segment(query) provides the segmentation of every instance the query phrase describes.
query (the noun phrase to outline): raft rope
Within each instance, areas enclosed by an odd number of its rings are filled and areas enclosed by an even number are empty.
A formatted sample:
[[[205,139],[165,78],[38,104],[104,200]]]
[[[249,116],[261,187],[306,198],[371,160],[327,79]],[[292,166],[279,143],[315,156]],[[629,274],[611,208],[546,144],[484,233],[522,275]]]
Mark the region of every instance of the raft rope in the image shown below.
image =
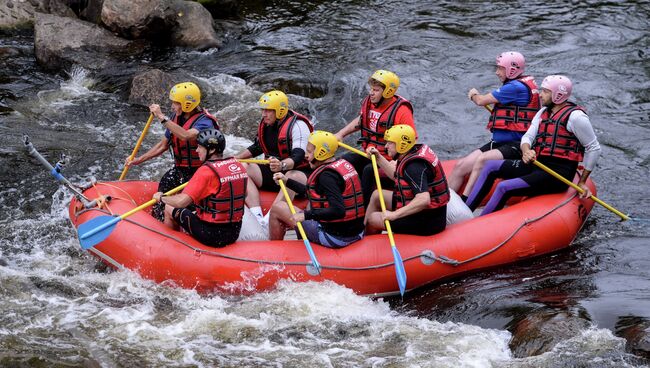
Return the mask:
[[[453,266],[457,266],[477,260],[494,252],[504,245],[510,240],[522,229],[527,225],[538,221],[548,216],[574,199],[577,193],[574,194],[561,203],[557,205],[547,212],[537,217],[530,219],[526,219],[504,240],[489,250],[473,257],[461,261],[449,258],[443,255],[433,256],[424,253],[404,258],[403,261],[408,261],[425,257],[431,260],[437,261],[443,264],[448,264]],[[276,265],[284,265],[307,266],[312,264],[309,262],[282,262],[239,257],[225,254],[215,251],[198,248],[181,239],[134,221],[129,218],[122,220],[133,224],[149,231],[180,243],[193,250],[194,252],[238,261],[247,262]],[[348,267],[321,265],[322,269],[360,271],[377,269],[394,266],[394,262],[361,267]],[[108,213],[106,210],[94,208],[81,211],[79,214],[88,211],[98,211]]]

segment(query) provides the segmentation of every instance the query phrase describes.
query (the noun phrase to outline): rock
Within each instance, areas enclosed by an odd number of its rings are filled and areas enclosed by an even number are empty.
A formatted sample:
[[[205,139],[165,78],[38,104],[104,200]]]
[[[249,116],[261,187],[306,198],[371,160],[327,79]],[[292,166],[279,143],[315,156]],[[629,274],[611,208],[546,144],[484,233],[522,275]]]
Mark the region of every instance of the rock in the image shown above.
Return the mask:
[[[255,76],[248,82],[254,87],[262,91],[268,91],[274,89],[278,89],[288,94],[293,94],[311,98],[323,98],[327,93],[327,81],[323,80],[315,80],[299,75],[290,75],[279,73],[268,73]]]
[[[169,104],[169,91],[178,81],[172,75],[157,69],[150,69],[134,76],[131,85],[128,101],[130,103],[144,106],[148,106],[154,102],[164,107]]]
[[[216,33],[213,26],[213,19],[209,12],[199,3],[188,1],[175,0],[173,7],[175,11],[178,26],[172,30],[171,40],[173,45],[201,50],[205,50],[211,48],[217,48],[221,46],[221,42],[217,37]]]
[[[239,14],[240,8],[240,2],[236,0],[200,0],[199,2],[209,11],[214,18],[218,19],[237,18]]]
[[[4,59],[11,58],[21,55],[21,51],[17,48],[8,46],[0,46],[0,59]]]
[[[28,1],[22,0],[0,0],[0,29],[8,29],[29,28],[33,26],[35,13],[39,12],[48,13],[69,17],[76,17],[73,11],[61,0],[32,0]]]
[[[616,324],[616,335],[625,339],[626,339],[626,351],[646,359],[650,359],[650,321],[642,317],[628,316],[619,317],[619,319]]]
[[[104,0],[101,12],[101,19],[107,28],[125,38],[130,39],[156,39],[156,41],[163,43],[168,40],[172,30],[177,25],[176,20],[176,13],[173,7],[173,0],[141,0],[137,1],[129,0]]]
[[[98,26],[81,20],[44,14],[36,14],[34,44],[36,58],[40,65],[49,70],[69,68],[74,64],[78,64],[88,69],[95,70],[104,68],[124,58],[139,54],[143,46],[143,42],[130,42],[117,37],[108,31]]]
[[[101,23],[101,9],[102,11],[103,0],[63,0],[66,5],[81,19],[97,24]]]
[[[514,328],[510,330],[513,336],[510,342],[510,347],[514,357],[521,358],[539,355],[552,350],[554,346],[579,334],[590,327],[590,322],[584,319],[571,315],[567,312],[547,311],[540,311],[531,313],[523,319],[515,323]]]

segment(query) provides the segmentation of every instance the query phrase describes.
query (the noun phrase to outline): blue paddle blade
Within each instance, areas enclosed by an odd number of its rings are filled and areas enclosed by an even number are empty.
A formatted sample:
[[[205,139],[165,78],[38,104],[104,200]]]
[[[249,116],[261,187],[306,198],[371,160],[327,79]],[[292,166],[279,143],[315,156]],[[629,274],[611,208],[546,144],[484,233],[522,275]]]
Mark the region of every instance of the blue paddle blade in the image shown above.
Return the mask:
[[[79,226],[78,231],[79,238],[82,249],[86,250],[92,247],[106,239],[114,229],[116,223],[120,221],[121,217],[107,216],[99,216],[84,223]]]
[[[406,282],[407,276],[404,267],[403,261],[399,252],[397,248],[393,245],[392,249],[394,257],[395,266],[397,279],[400,291],[401,296],[403,296],[405,292]]]
[[[307,239],[303,239],[306,248],[310,257],[311,261],[313,265],[316,269],[318,273],[319,275],[320,273],[321,267],[317,260],[312,248],[308,240]]]

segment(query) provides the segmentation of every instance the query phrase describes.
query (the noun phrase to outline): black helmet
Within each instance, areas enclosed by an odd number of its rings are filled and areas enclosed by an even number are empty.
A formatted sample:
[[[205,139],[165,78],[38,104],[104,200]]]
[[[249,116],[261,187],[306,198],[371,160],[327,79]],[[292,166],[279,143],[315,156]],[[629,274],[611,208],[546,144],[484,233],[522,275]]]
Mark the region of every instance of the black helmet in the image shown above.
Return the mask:
[[[212,149],[216,150],[216,153],[219,154],[223,153],[226,144],[224,135],[217,129],[208,129],[200,132],[197,139],[197,143],[205,148],[209,151]]]

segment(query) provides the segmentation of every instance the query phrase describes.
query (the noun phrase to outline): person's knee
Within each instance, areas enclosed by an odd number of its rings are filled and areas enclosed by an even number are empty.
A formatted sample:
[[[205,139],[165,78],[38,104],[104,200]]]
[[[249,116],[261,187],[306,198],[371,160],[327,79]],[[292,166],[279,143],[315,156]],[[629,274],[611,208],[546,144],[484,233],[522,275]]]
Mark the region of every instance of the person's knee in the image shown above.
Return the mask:
[[[305,174],[303,172],[296,170],[290,170],[285,175],[287,179],[291,179],[298,182],[302,183],[306,183],[307,178]]]

